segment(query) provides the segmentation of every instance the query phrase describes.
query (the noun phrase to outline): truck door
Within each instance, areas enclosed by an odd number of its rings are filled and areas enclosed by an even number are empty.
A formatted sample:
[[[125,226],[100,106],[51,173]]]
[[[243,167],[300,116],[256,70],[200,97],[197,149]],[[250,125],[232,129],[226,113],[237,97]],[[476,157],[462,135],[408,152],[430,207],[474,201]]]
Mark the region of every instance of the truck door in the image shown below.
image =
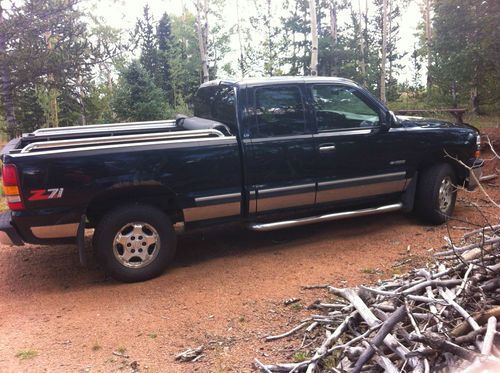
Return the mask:
[[[318,188],[316,202],[318,208],[328,204],[337,203],[374,200],[393,197],[402,192],[407,184],[406,176],[408,149],[406,133],[403,128],[382,129],[380,125],[380,108],[358,88],[336,84],[310,84],[308,94],[312,104],[317,130],[314,136],[317,160],[316,164]]]
[[[246,151],[246,184],[250,192],[249,214],[273,212],[289,209],[296,209],[314,206],[316,189],[314,169],[315,155],[316,150],[313,141],[312,131],[307,120],[303,94],[304,84],[288,84],[284,85],[260,86],[247,88],[247,96],[248,107],[243,134],[243,144]]]

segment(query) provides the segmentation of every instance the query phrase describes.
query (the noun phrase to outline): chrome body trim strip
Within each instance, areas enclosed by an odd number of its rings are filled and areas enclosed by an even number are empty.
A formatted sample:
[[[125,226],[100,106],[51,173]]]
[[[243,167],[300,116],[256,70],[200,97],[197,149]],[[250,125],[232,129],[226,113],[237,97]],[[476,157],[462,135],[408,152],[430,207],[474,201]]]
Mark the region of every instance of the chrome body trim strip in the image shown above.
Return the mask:
[[[215,195],[211,196],[199,197],[195,198],[195,202],[203,202],[219,200],[228,199],[232,198],[241,197],[241,193],[230,193],[232,194]]]
[[[269,231],[279,229],[287,228],[321,222],[344,219],[354,217],[372,215],[387,212],[397,211],[401,209],[403,205],[401,202],[396,204],[386,205],[377,207],[358,210],[334,213],[310,217],[291,220],[268,223],[254,223],[247,226],[251,229],[257,231]]]
[[[194,145],[201,145],[205,143],[228,144],[237,143],[236,137],[232,136],[223,136],[225,137],[220,137],[193,139],[189,139],[169,140],[161,141],[143,142],[122,144],[93,146],[71,149],[62,149],[42,151],[33,153],[20,153],[10,154],[11,157],[22,157],[37,156],[49,154],[56,154],[74,152],[80,152],[98,150],[132,147],[147,146],[170,144],[178,144],[183,145],[191,143]]]
[[[360,135],[371,134],[373,129],[360,129],[358,130],[347,130],[343,131],[343,130],[338,131],[320,132],[313,135],[313,137],[324,137],[339,136]]]
[[[313,135],[312,132],[311,134],[295,135],[290,136],[286,136],[268,137],[254,138],[248,139],[253,143],[264,142],[268,142],[273,141],[271,142],[286,140],[310,139],[314,136]]]
[[[80,146],[101,144],[122,143],[134,141],[144,141],[170,139],[169,140],[202,137],[207,137],[211,135],[215,135],[219,137],[225,137],[219,130],[194,130],[192,131],[179,131],[163,133],[127,135],[97,137],[80,139],[60,140],[36,142],[26,145],[21,151],[21,153],[26,153],[34,150],[48,148],[56,148],[72,146]]]
[[[79,224],[77,223],[71,223],[67,224],[63,224],[46,226],[41,226],[31,227],[31,230],[34,236],[41,239],[58,238],[76,237]]]
[[[278,192],[282,192],[294,190],[304,189],[311,188],[315,188],[316,184],[314,183],[309,183],[307,184],[295,185],[291,186],[281,187],[266,189],[260,189],[258,190],[259,196],[271,193]]]
[[[406,175],[406,172],[398,172],[383,174],[374,175],[355,178],[344,179],[321,182],[317,183],[319,187],[343,184],[355,182],[363,182],[372,180],[379,180],[383,181],[385,179],[400,177],[404,179]]]

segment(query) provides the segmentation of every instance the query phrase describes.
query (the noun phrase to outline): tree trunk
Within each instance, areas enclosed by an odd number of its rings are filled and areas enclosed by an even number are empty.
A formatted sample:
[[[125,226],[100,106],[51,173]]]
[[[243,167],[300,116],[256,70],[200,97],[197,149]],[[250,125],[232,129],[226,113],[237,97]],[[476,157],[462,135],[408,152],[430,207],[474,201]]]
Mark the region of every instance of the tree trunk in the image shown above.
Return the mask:
[[[208,40],[208,22],[207,18],[208,8],[208,0],[200,1],[202,0],[196,0],[196,13],[198,41],[201,61],[202,73],[202,83],[209,81],[208,60],[208,46],[207,48]]]
[[[272,35],[271,18],[270,20],[271,14],[271,0],[267,0],[267,20],[266,24],[267,28],[267,44],[268,50],[267,73],[269,76],[273,76],[274,74],[273,48],[274,48],[273,44]]]
[[[382,54],[380,70],[380,97],[385,104],[386,100],[386,88],[385,84],[386,76],[385,68],[386,64],[387,34],[387,0],[383,0],[382,24],[383,28],[382,33]]]
[[[360,35],[359,39],[360,55],[360,65],[362,76],[362,80],[363,88],[367,86],[366,68],[365,51],[365,38],[364,31],[360,31],[362,30],[362,26],[363,14],[361,8],[361,0],[358,0],[358,11]]]
[[[478,89],[477,87],[473,87],[471,90],[470,94],[471,100],[472,113],[477,114],[475,115],[480,115],[480,102],[479,98]]]
[[[430,14],[431,10],[432,0],[425,0],[424,18],[425,28],[425,33],[427,56],[427,74],[426,85],[427,93],[429,93],[432,87],[432,77],[431,73],[432,59],[432,53],[431,49],[432,41],[431,16]]]
[[[337,45],[338,39],[338,33],[337,10],[337,5],[335,0],[331,1],[329,10],[330,12],[330,32],[332,40],[332,63],[331,72],[334,76],[338,75],[338,68],[335,54],[335,50]]]
[[[457,102],[457,94],[456,85],[456,81],[453,81],[452,84],[451,88],[452,98],[453,103],[452,104],[454,108],[457,108],[458,103]]]
[[[316,0],[309,0],[310,15],[311,21],[311,39],[312,43],[311,52],[311,61],[310,68],[312,76],[318,76],[318,36],[317,31],[316,4]]]
[[[239,64],[241,74],[242,78],[245,77],[245,71],[244,56],[244,52],[242,38],[240,25],[239,4],[239,0],[236,0],[236,4],[237,24],[237,30],[239,46],[240,51]]]
[[[7,126],[7,131],[9,140],[17,135],[17,126],[14,102],[12,94],[12,84],[10,76],[10,72],[6,60],[6,41],[4,32],[0,32],[0,62],[1,94]],[[4,20],[3,15],[3,9],[0,1],[0,25],[3,25]]]

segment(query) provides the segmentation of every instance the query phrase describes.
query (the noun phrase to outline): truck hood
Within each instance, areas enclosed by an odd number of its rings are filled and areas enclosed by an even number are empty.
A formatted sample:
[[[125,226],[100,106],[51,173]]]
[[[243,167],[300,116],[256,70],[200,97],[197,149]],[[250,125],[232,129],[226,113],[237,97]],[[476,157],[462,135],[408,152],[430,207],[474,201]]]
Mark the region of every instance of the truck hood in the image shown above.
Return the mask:
[[[479,132],[478,129],[471,125],[467,124],[454,123],[438,119],[426,118],[422,117],[410,116],[397,115],[397,119],[402,126],[406,128],[418,127],[425,128],[458,128],[465,128],[472,129]]]

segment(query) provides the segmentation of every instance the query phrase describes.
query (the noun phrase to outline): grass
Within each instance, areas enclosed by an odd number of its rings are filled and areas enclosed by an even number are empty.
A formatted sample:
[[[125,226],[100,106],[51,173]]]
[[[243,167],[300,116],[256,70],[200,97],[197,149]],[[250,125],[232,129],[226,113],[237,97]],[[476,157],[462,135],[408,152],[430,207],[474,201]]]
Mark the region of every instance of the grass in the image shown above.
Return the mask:
[[[157,338],[157,334],[155,333],[152,333],[148,334],[148,337],[152,339],[156,339]]]
[[[119,347],[116,351],[120,353],[121,354],[125,354],[126,350],[125,348],[121,346],[122,347]]]
[[[292,358],[295,363],[299,363],[308,359],[309,359],[309,353],[305,351],[297,351],[293,354]]]
[[[26,360],[31,359],[37,356],[38,354],[38,352],[34,350],[29,349],[27,350],[21,350],[17,352],[15,356],[21,360]]]
[[[289,307],[293,310],[296,311],[300,311],[304,309],[304,306],[299,302],[295,303],[294,303]]]
[[[364,268],[359,271],[365,274],[374,275],[378,275],[383,273],[384,272],[377,268]]]

